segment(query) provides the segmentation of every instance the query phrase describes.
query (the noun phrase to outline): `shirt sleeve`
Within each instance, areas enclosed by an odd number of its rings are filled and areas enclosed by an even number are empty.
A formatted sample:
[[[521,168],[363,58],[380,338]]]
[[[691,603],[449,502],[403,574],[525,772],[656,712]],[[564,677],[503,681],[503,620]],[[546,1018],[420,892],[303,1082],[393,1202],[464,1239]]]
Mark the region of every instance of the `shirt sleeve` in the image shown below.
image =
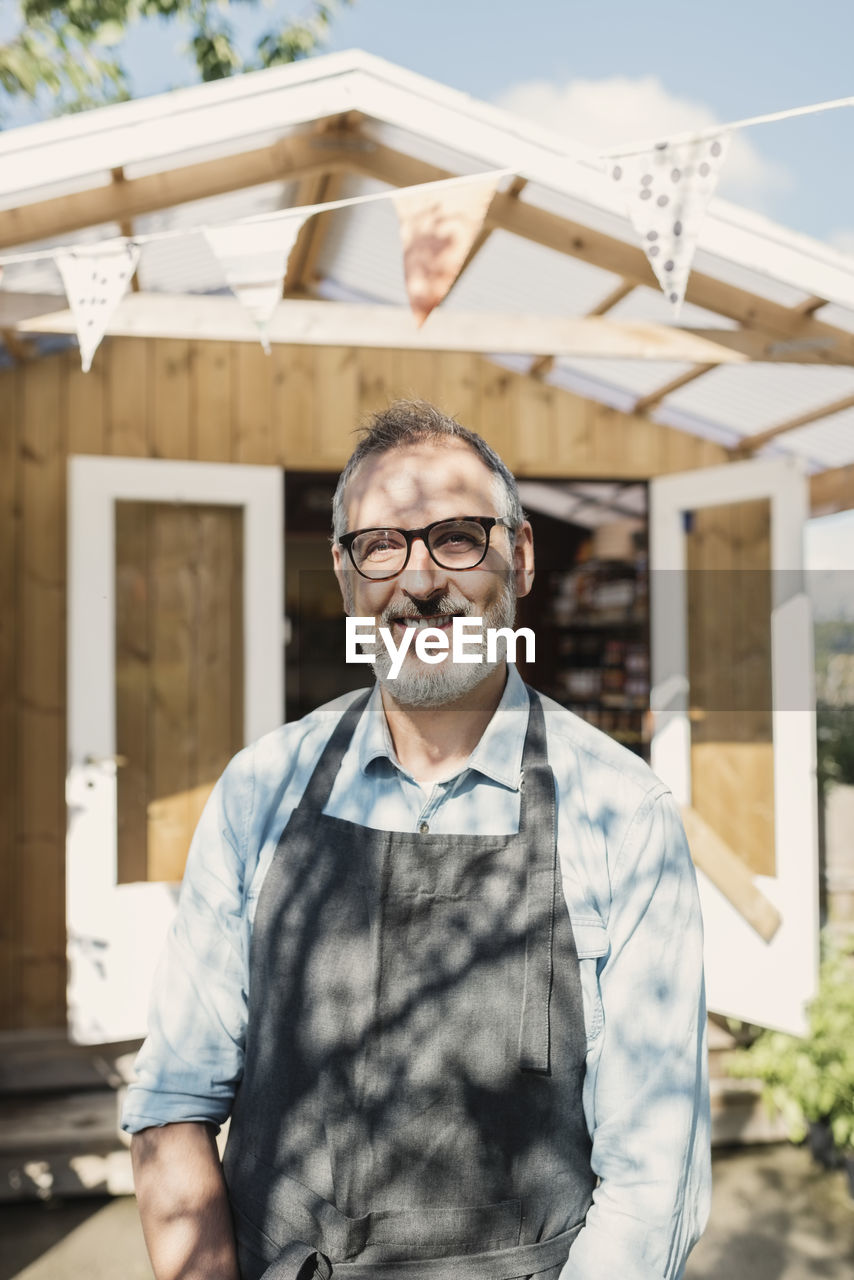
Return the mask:
[[[135,1063],[136,1082],[129,1087],[122,1115],[122,1128],[128,1133],[179,1121],[203,1121],[218,1127],[228,1115],[243,1065],[248,983],[248,927],[245,917],[245,835],[250,825],[254,787],[250,747],[234,759],[216,785],[204,809],[191,844],[176,914],[155,976],[149,1010],[149,1032]]]
[[[584,1226],[573,1245],[559,1280],[679,1280],[688,1254],[705,1226],[710,1198],[710,1134],[702,927],[696,879],[680,817],[670,793],[657,788],[642,802],[628,830],[612,871],[612,905],[608,926],[610,949],[599,974],[604,1023],[593,1101],[592,1166],[599,1180]]]

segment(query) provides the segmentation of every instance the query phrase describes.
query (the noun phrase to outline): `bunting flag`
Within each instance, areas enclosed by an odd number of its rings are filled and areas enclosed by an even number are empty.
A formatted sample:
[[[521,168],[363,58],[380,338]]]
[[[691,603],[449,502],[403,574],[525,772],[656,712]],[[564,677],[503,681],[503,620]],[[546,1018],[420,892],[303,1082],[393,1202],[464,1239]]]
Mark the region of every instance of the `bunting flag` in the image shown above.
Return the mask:
[[[612,177],[625,188],[628,215],[640,239],[651,266],[677,318],[683,303],[691,267],[707,206],[716,186],[732,135],[724,131],[717,136],[694,139],[678,143],[661,143],[649,152],[626,155],[615,160],[611,169]]]
[[[298,208],[271,219],[266,219],[248,224],[244,222],[203,228],[205,238],[220,264],[229,287],[250,314],[257,327],[264,351],[270,355],[270,346],[267,331],[271,317],[282,296],[282,288],[290,254],[303,226],[311,214]]]
[[[130,285],[139,259],[139,249],[137,245],[122,238],[102,242],[92,249],[78,247],[66,252],[57,252],[56,261],[74,320],[80,349],[83,373],[90,370],[94,354],[100,344],[113,313]]]
[[[447,186],[436,190],[411,190],[391,196],[400,222],[405,280],[411,308],[420,327],[435,307],[445,298],[456,279],[481,228],[498,185],[498,179],[492,174],[488,180]]]

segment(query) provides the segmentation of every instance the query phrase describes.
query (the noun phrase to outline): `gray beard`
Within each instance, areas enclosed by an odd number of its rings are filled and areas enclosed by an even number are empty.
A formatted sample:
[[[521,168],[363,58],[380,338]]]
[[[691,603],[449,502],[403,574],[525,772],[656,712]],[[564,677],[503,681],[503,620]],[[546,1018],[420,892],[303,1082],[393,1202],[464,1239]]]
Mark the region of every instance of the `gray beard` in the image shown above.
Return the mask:
[[[374,670],[377,681],[398,704],[415,707],[434,708],[453,703],[470,692],[506,661],[506,646],[503,639],[499,639],[495,661],[486,661],[486,630],[493,628],[513,628],[516,608],[515,580],[511,571],[507,576],[497,601],[482,615],[483,631],[480,646],[475,646],[474,637],[467,638],[466,650],[469,655],[481,654],[482,662],[456,664],[449,653],[443,662],[434,665],[422,664],[411,647],[396,678],[390,679],[391,658],[383,644],[378,643]],[[431,603],[429,613],[433,615],[448,613],[460,616],[478,616],[472,603],[446,596],[436,603]],[[400,606],[384,611],[378,620],[378,625],[389,626],[392,618],[401,616]]]

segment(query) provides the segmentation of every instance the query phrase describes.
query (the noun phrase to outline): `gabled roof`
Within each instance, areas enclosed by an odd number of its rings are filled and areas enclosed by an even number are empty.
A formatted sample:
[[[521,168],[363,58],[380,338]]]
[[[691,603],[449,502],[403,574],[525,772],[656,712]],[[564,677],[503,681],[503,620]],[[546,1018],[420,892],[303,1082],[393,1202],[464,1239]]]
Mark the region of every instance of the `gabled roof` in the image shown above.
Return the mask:
[[[475,348],[572,390],[738,448],[745,453],[792,452],[814,470],[854,464],[854,259],[719,199],[710,204],[680,323],[731,354],[698,362],[694,348],[660,339],[680,337],[623,208],[621,193],[588,150],[493,107],[360,51],[350,51],[0,133],[0,251],[184,227],[189,237],[147,245],[138,274],[144,295],[222,293],[222,273],[196,229],[199,225],[461,174],[511,169],[488,214],[487,232],[448,299],[411,343],[442,344],[443,327],[469,316],[468,333],[481,329]],[[385,201],[327,213],[306,224],[289,268],[285,297],[404,307],[406,298],[392,209]],[[2,288],[15,293],[61,293],[54,264],[44,260],[8,266]],[[614,328],[648,337],[660,358],[625,358]],[[543,349],[527,350],[525,333],[543,338]]]

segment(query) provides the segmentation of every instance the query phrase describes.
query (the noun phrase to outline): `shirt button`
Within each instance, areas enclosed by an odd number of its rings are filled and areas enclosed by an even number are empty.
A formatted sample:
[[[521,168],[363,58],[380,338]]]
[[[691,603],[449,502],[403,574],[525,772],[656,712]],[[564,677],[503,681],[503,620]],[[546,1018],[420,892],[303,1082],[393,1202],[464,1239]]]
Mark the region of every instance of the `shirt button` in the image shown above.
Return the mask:
[[[425,834],[429,832],[429,825],[426,821],[422,821],[419,827],[419,831],[421,834]]]

